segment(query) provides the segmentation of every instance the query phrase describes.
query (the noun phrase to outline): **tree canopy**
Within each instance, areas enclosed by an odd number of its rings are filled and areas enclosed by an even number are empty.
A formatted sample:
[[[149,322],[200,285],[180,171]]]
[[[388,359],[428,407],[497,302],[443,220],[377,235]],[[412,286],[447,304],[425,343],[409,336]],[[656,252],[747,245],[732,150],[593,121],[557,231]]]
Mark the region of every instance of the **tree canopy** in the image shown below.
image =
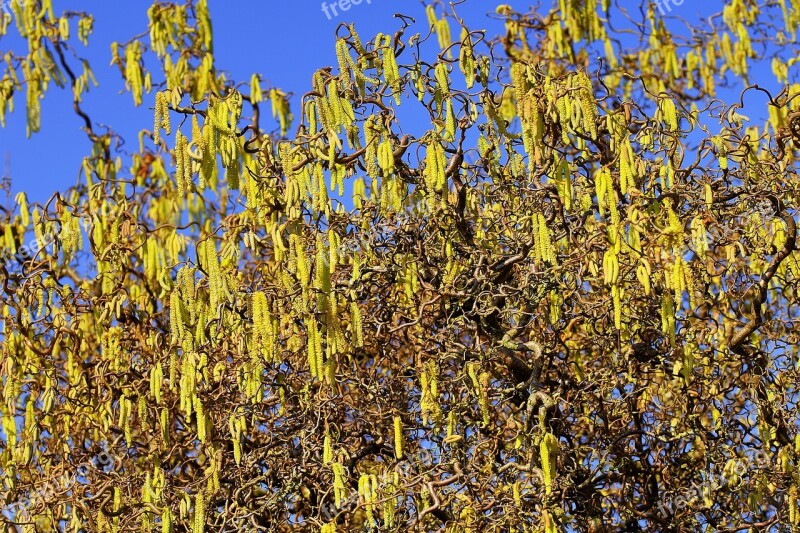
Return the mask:
[[[788,531],[798,527],[800,270],[796,221],[800,198],[800,87],[797,67],[800,0],[732,0],[707,19],[692,18],[690,3],[560,0],[523,12],[501,4],[486,15],[506,25],[501,35],[465,26],[456,4],[407,5],[387,32],[368,37],[346,22],[335,28],[336,65],[320,65],[307,88],[268,87],[261,72],[233,81],[214,60],[212,21],[207,0],[153,3],[144,33],[120,36],[110,52],[135,106],[153,108],[155,120],[122,150],[120,137],[83,111],[94,76],[82,50],[92,46],[93,15],[69,9],[57,15],[50,0],[13,0],[0,19],[0,37],[17,32],[23,47],[3,51],[0,114],[27,113],[27,136],[40,130],[41,100],[56,87],[70,91],[92,149],[83,160],[80,184],[35,204],[23,192],[0,214],[2,337],[0,356],[0,524],[8,532],[239,531],[441,531],[445,532]]]

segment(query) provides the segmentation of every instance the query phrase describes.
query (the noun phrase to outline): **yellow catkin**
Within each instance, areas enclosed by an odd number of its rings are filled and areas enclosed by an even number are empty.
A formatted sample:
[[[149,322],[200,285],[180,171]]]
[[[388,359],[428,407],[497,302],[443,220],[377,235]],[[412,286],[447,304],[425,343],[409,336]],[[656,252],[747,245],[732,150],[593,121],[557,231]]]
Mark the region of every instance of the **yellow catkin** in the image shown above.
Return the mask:
[[[392,145],[391,141],[387,138],[378,145],[377,154],[379,167],[383,170],[383,175],[387,177],[393,175],[395,168],[395,164]]]
[[[614,313],[614,321],[616,329],[619,330],[622,328],[622,291],[621,287],[617,284],[613,285],[611,290],[613,303]]]
[[[190,146],[194,146],[199,152],[201,158],[203,152],[205,149],[205,144],[202,129],[199,122],[198,116],[194,115],[192,118],[191,139]]]
[[[436,79],[441,96],[448,95],[450,91],[449,74],[446,63],[441,62],[436,65],[434,71],[435,79]]]
[[[349,122],[345,112],[345,108],[342,100],[339,95],[339,90],[337,82],[335,79],[331,79],[328,83],[327,88],[328,104],[333,121],[332,125],[334,129],[339,128],[346,131],[346,127],[349,126]]]
[[[464,75],[467,88],[472,89],[476,78],[475,71],[476,64],[471,38],[465,31],[462,37],[462,43],[459,56],[459,68]]]
[[[350,82],[349,52],[347,48],[347,41],[343,38],[339,38],[336,43],[336,53],[342,84],[342,88],[345,89]]]
[[[445,101],[445,117],[444,140],[448,142],[455,140],[456,126],[456,121],[453,106],[452,98],[448,97]]]
[[[447,49],[451,45],[452,41],[450,26],[448,21],[445,16],[437,21],[436,28],[439,44],[442,50]]]
[[[253,341],[257,351],[268,361],[273,361],[275,357],[275,340],[273,326],[273,316],[270,309],[270,305],[265,294],[258,290],[252,297]]]
[[[569,163],[565,159],[561,159],[557,167],[554,178],[555,183],[561,200],[566,210],[571,210],[573,205],[573,197],[574,193],[572,185]]]
[[[479,395],[480,393],[479,401],[482,417],[483,426],[488,427],[491,421],[490,416],[491,413],[488,393],[491,376],[487,371],[480,374],[480,380]]]
[[[375,516],[376,504],[378,500],[378,496],[377,492],[378,488],[377,480],[377,476],[368,474],[362,474],[358,483],[359,495],[364,503],[364,506],[367,520],[373,528],[377,527],[377,523]]]
[[[315,378],[321,379],[322,375],[322,368],[320,363],[322,359],[321,341],[316,318],[312,316],[308,319],[307,334],[308,332],[307,351],[307,357],[311,374]]]
[[[605,209],[608,193],[608,189],[612,188],[610,172],[609,169],[605,167],[599,171],[595,179],[595,183],[598,211],[601,216],[604,216]]]
[[[403,458],[403,436],[402,419],[398,416],[394,416],[394,431],[395,453],[397,459],[399,460]]]
[[[333,486],[334,494],[334,503],[336,508],[339,509],[347,496],[347,487],[345,483],[347,477],[345,469],[342,464],[337,462],[332,464],[331,466],[334,476]]]
[[[352,302],[350,308],[351,326],[352,342],[355,347],[361,347],[364,345],[363,338],[363,329],[361,312],[357,302]]]
[[[173,533],[173,518],[172,513],[169,507],[165,507],[162,512],[161,517],[161,533]]]
[[[199,185],[202,189],[207,186],[214,186],[216,180],[217,168],[217,149],[216,134],[213,127],[207,121],[202,128],[202,159],[200,163],[200,176]]]
[[[428,145],[426,157],[424,174],[429,203],[429,207],[433,207],[435,198],[435,193],[442,191],[446,184],[445,167],[445,157],[444,150],[438,139],[433,139]]]
[[[692,237],[692,243],[695,253],[702,257],[709,251],[709,247],[707,239],[707,230],[701,217],[696,217],[691,221]]]
[[[163,445],[168,446],[170,441],[169,437],[170,433],[170,428],[169,409],[165,407],[161,410],[160,417],[161,436]]]
[[[540,249],[540,254],[542,261],[550,263],[555,263],[555,255],[552,243],[550,232],[547,226],[545,216],[541,213],[535,214],[538,230],[538,245]]]
[[[322,345],[322,335],[318,329],[315,339],[315,349],[316,361],[317,377],[321,380],[325,378],[325,360],[324,353]]]
[[[517,508],[522,508],[522,498],[521,489],[522,481],[516,481],[512,486],[512,494]]]
[[[578,77],[579,96],[583,121],[582,126],[585,133],[589,135],[593,139],[597,137],[596,123],[597,115],[597,111],[591,79],[585,73],[581,72]]]
[[[557,524],[549,511],[545,509],[542,513],[543,533],[558,533]]]
[[[319,111],[320,124],[321,124],[323,130],[327,132],[333,130],[336,126],[335,121],[329,100],[326,95],[326,91],[323,85],[323,89],[317,91],[323,96],[315,100],[315,104]]]
[[[556,101],[556,107],[558,114],[558,121],[561,125],[562,135],[562,142],[566,145],[570,143],[569,136],[571,125],[569,107],[570,101],[568,95],[559,96]]]
[[[324,437],[323,446],[323,463],[328,464],[333,461],[333,452],[330,435],[326,433]]]
[[[208,238],[204,243],[204,254],[205,264],[208,276],[210,299],[210,305],[213,311],[216,311],[224,296],[225,289],[223,276],[221,270],[216,246],[212,239]]]
[[[380,137],[377,118],[373,115],[366,119],[363,127],[365,142],[365,163],[367,174],[371,177],[376,177],[379,173],[380,165],[375,163],[378,158],[378,147],[380,143]]]
[[[646,295],[649,295],[651,292],[651,281],[650,283],[651,276],[649,263],[646,259],[642,259],[642,261],[637,268],[637,278],[643,286]]]
[[[163,379],[163,373],[162,366],[159,361],[156,366],[151,369],[150,374],[150,391],[157,404],[161,404],[161,383]]]
[[[437,21],[437,17],[435,12],[435,8],[433,4],[426,5],[426,15],[428,22],[430,26],[435,26]]]
[[[545,490],[547,495],[551,494],[553,485],[555,470],[555,456],[558,450],[558,440],[552,433],[547,433],[542,439],[540,443],[540,457],[545,485]]]
[[[201,442],[206,442],[207,436],[206,417],[204,407],[202,403],[196,395],[193,399],[193,403],[195,412],[197,426],[197,430],[198,440]]]
[[[192,533],[204,533],[205,529],[206,514],[204,494],[200,492],[196,495],[195,502],[195,511],[193,523]]]
[[[153,138],[153,142],[157,147],[161,142],[160,131],[162,127],[162,107],[161,103],[164,96],[161,92],[157,92],[155,96],[154,115]]]
[[[184,197],[186,193],[187,181],[186,177],[188,172],[190,177],[191,170],[186,168],[189,162],[188,145],[188,140],[180,130],[176,133],[176,137],[174,153],[176,172],[175,176],[177,185],[178,197]]]
[[[398,106],[401,102],[402,80],[399,73],[399,69],[394,48],[392,36],[387,35],[385,38],[385,44],[383,48],[383,66],[385,79],[387,83],[392,90],[395,101]],[[375,42],[378,42],[377,37]]]
[[[252,103],[255,104],[259,103],[263,101],[263,93],[260,86],[260,82],[259,77],[256,73],[251,76],[250,87],[250,98]]]
[[[676,106],[673,100],[668,97],[663,97],[661,100],[661,110],[665,124],[666,124],[670,131],[677,131],[679,127],[679,120]]]
[[[329,229],[328,233],[329,245],[329,260],[331,275],[333,275],[339,265],[343,263],[341,255],[342,250],[341,237],[335,230]]]

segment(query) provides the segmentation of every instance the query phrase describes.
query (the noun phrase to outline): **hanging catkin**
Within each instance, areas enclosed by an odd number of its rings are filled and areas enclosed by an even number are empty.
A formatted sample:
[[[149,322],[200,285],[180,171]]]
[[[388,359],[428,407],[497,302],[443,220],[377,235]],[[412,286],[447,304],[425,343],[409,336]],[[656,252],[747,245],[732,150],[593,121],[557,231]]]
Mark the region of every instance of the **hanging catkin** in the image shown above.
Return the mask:
[[[191,184],[191,160],[189,148],[188,140],[179,129],[176,135],[176,141],[174,153],[176,168],[176,180],[178,193],[179,197],[185,197],[187,191]]]
[[[183,318],[183,305],[178,290],[173,290],[170,296],[170,323],[171,341],[174,343],[180,343],[185,329]]]
[[[462,43],[459,56],[459,67],[465,78],[467,89],[472,89],[476,77],[475,73],[476,69],[475,59],[471,37],[465,28],[462,34]]]
[[[169,436],[171,431],[170,427],[169,408],[163,407],[160,413],[160,421],[161,435],[162,443],[165,449],[169,444],[170,440]]]
[[[197,493],[195,500],[195,507],[193,524],[192,533],[204,533],[205,530],[206,512],[204,495],[202,491]]]
[[[542,439],[540,443],[540,457],[545,485],[545,490],[547,495],[551,494],[554,480],[555,470],[555,460],[559,445],[558,440],[552,433],[547,433]]]
[[[150,391],[151,395],[155,400],[157,405],[161,403],[161,384],[163,380],[163,371],[162,366],[160,361],[150,370]]]
[[[202,443],[207,441],[207,429],[205,408],[197,395],[193,395],[193,403],[197,427],[197,432],[198,440]]]
[[[154,117],[153,138],[154,144],[158,146],[162,142],[160,133],[160,129],[164,129],[168,136],[171,134],[171,126],[168,105],[168,96],[166,91],[160,91],[155,94]]]
[[[377,152],[378,163],[381,170],[382,170],[385,177],[391,176],[394,172],[395,168],[395,164],[392,145],[391,141],[387,137],[378,145]]]
[[[400,77],[399,70],[395,54],[392,37],[386,34],[383,49],[383,62],[384,76],[387,83],[392,90],[396,105],[400,105],[402,89],[402,78]],[[380,43],[379,37],[376,37],[376,43]]]
[[[340,509],[347,496],[347,487],[346,483],[347,477],[345,468],[341,463],[335,462],[331,466],[334,476],[333,488],[334,492],[334,503],[336,508]]]
[[[316,318],[313,315],[308,317],[306,321],[307,329],[307,357],[311,374],[313,378],[322,379],[323,375],[323,357],[321,336]]]
[[[430,209],[433,210],[435,205],[435,196],[437,192],[441,192],[446,185],[445,168],[446,164],[444,150],[438,138],[433,137],[427,145],[424,174],[427,195]]]
[[[374,178],[378,176],[381,166],[378,162],[378,147],[380,143],[380,134],[379,121],[376,115],[372,115],[366,119],[363,126],[365,142],[365,154],[364,158],[367,175]]]
[[[340,74],[341,87],[344,91],[349,86],[351,78],[350,75],[350,64],[351,58],[350,58],[346,40],[341,38],[336,41],[336,48],[335,46],[337,60]]]
[[[395,455],[398,460],[402,459],[404,454],[403,451],[403,436],[402,419],[398,416],[394,416],[393,420],[394,432]]]
[[[329,434],[326,429],[323,441],[323,464],[330,464],[333,460],[333,451],[331,443],[331,439]]]
[[[358,492],[365,509],[367,520],[373,528],[377,527],[377,522],[375,518],[376,504],[378,500],[378,495],[377,476],[369,474],[362,474],[359,479],[358,486]]]
[[[667,126],[669,131],[673,132],[679,130],[679,122],[677,109],[673,100],[667,96],[663,96],[659,102],[659,107],[663,120]]]
[[[173,533],[173,518],[171,510],[168,506],[165,506],[162,512],[161,517],[161,533]]]
[[[253,104],[259,103],[263,101],[263,93],[261,89],[260,82],[258,74],[254,74],[251,76],[250,87],[250,99]]]
[[[216,246],[212,238],[208,238],[200,244],[202,255],[202,263],[205,267],[208,279],[210,298],[209,304],[213,313],[225,297],[225,284],[221,269]]]
[[[263,356],[266,361],[272,362],[275,358],[275,332],[273,323],[274,319],[265,293],[258,291],[252,295],[253,340],[257,351]]]
[[[361,312],[358,303],[354,301],[350,305],[351,328],[350,329],[352,336],[352,342],[355,347],[363,347],[364,343],[363,334],[363,328]]]
[[[596,122],[598,114],[594,96],[594,92],[591,80],[582,70],[576,75],[577,79],[576,83],[579,93],[579,97],[583,121],[582,123],[583,131],[593,139],[597,138],[597,133]]]
[[[453,105],[453,101],[452,97],[447,97],[445,100],[444,116],[445,124],[443,138],[446,142],[451,142],[455,140],[456,126],[456,120]]]
[[[192,415],[194,404],[194,397],[196,394],[196,356],[193,352],[183,353],[182,362],[180,384],[180,407],[187,419]]]

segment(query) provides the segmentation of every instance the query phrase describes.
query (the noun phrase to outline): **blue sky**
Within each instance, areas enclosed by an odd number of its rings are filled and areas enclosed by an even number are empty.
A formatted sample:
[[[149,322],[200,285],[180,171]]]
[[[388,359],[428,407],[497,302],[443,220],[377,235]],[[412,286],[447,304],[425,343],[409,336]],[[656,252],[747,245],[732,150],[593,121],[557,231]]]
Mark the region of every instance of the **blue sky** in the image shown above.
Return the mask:
[[[336,64],[334,49],[336,27],[341,23],[355,22],[357,30],[365,42],[378,32],[393,33],[402,25],[393,15],[400,11],[417,19],[418,27],[406,35],[426,30],[424,8],[421,2],[388,0],[365,0],[335,17],[329,8],[330,20],[323,11],[320,0],[255,1],[249,0],[209,0],[214,27],[216,67],[229,71],[231,79],[248,82],[253,72],[262,74],[263,87],[274,86],[299,95],[310,89],[313,72],[318,68]],[[44,201],[54,192],[76,184],[82,158],[90,149],[90,143],[80,129],[82,121],[71,111],[70,92],[53,87],[42,102],[42,130],[29,139],[25,138],[24,93],[16,95],[14,112],[7,117],[7,127],[0,130],[0,170],[5,174],[5,162],[9,160],[14,192],[25,191],[32,201]],[[109,67],[111,41],[124,41],[147,29],[147,11],[151,0],[114,1],[88,0],[79,1],[53,0],[56,15],[67,9],[82,9],[95,15],[95,30],[88,49],[78,45],[79,53],[88,58],[100,85],[84,97],[84,107],[95,122],[107,125],[122,135],[132,150],[138,144],[136,133],[151,124],[153,94],[145,95],[145,104],[135,109],[130,94],[122,93],[123,82],[116,67]],[[500,22],[484,17],[493,4],[482,0],[468,0],[458,13],[474,26],[489,29],[492,35],[503,30]],[[0,38],[0,54],[10,48],[23,51],[19,36]],[[507,2],[521,11],[526,8],[526,2]]]
[[[230,78],[247,82],[253,72],[261,73],[265,88],[275,86],[300,96],[310,88],[312,75],[317,68],[336,64],[334,47],[337,24],[353,22],[365,42],[379,32],[394,33],[402,24],[394,16],[398,11],[415,17],[419,23],[405,35],[427,31],[423,4],[419,1],[365,0],[334,17],[331,7],[325,13],[319,0],[289,0],[281,2],[270,0],[209,0],[214,26],[216,66],[230,72]],[[8,116],[6,129],[0,128],[0,174],[5,175],[7,163],[15,192],[25,190],[32,201],[45,201],[54,192],[76,184],[81,160],[90,150],[89,141],[80,130],[81,120],[71,111],[70,92],[52,87],[43,102],[41,132],[25,139],[24,93],[15,95],[16,110]],[[55,11],[83,9],[95,15],[95,30],[88,49],[78,45],[78,53],[89,59],[100,86],[84,96],[84,107],[96,123],[107,125],[123,136],[132,150],[138,144],[136,136],[139,130],[151,126],[153,93],[146,95],[144,105],[135,109],[130,94],[122,93],[123,82],[116,67],[109,66],[111,42],[127,40],[148,28],[146,12],[151,0],[112,1],[88,0],[77,1],[53,0]],[[489,37],[503,33],[502,24],[495,18],[485,16],[499,3],[482,0],[466,0],[459,8],[459,13],[472,29],[487,29]],[[697,16],[696,11],[720,11],[723,2],[705,2],[700,5],[674,7],[672,14],[691,19]],[[25,44],[13,36],[0,39],[0,55],[9,48],[22,51]],[[511,0],[505,3],[520,11],[527,10],[528,2]],[[414,117],[402,124],[409,129],[428,129],[430,124],[413,124]]]

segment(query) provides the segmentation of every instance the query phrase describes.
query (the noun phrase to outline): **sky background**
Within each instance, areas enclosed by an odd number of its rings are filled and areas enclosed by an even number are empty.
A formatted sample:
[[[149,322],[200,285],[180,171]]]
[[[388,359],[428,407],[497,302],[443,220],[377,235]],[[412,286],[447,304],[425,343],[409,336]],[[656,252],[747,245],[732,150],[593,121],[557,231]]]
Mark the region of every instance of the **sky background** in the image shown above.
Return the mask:
[[[415,1],[371,0],[371,4],[352,5],[348,11],[330,19],[324,13],[319,0],[209,0],[213,26],[216,67],[230,72],[230,79],[248,82],[254,72],[262,74],[262,88],[275,86],[299,96],[310,89],[313,73],[320,67],[335,65],[335,32],[338,24],[353,22],[365,42],[378,32],[393,33],[402,25],[393,15],[400,11],[425,22],[424,5]],[[15,95],[15,111],[7,115],[6,128],[0,128],[0,151],[2,175],[11,174],[14,193],[24,190],[31,201],[44,201],[54,192],[76,184],[81,160],[92,148],[81,128],[82,122],[71,110],[71,92],[52,86],[43,99],[41,131],[29,139],[25,137],[25,92]],[[131,94],[122,92],[124,83],[116,66],[110,66],[110,46],[113,41],[124,41],[147,29],[147,10],[153,2],[149,0],[112,1],[104,0],[52,0],[57,15],[66,9],[87,11],[95,16],[94,32],[90,39],[88,49],[78,44],[77,50],[89,60],[99,84],[84,96],[83,107],[95,122],[107,125],[123,136],[132,149],[138,144],[137,133],[141,128],[151,128],[154,93],[145,94],[143,105],[135,109]],[[502,31],[502,24],[486,18],[491,2],[469,0],[460,13],[468,21],[493,30],[492,34]],[[10,37],[0,38],[0,56],[9,48],[21,51],[24,45],[13,27]],[[406,36],[425,29],[421,24]],[[525,9],[526,2],[516,2],[518,8]],[[298,108],[293,104],[293,110],[298,117]]]
[[[300,96],[310,89],[313,72],[318,68],[336,64],[334,49],[336,28],[341,23],[353,22],[365,43],[378,32],[393,33],[402,25],[394,13],[401,12],[416,18],[418,25],[406,31],[406,38],[417,32],[426,33],[427,27],[423,3],[415,0],[364,0],[338,16],[329,18],[322,9],[320,0],[209,0],[213,25],[216,67],[229,72],[229,78],[247,83],[254,72],[262,74],[262,88],[277,87]],[[11,175],[13,192],[25,191],[31,201],[45,201],[56,191],[63,190],[77,183],[81,160],[91,149],[90,143],[81,129],[81,120],[71,110],[70,91],[51,86],[42,103],[41,131],[29,139],[25,137],[25,92],[15,94],[15,111],[7,115],[7,128],[0,128],[0,175]],[[136,109],[130,94],[121,92],[125,86],[117,68],[109,66],[112,41],[125,41],[147,29],[147,11],[151,0],[52,0],[57,15],[66,10],[83,10],[94,14],[95,22],[88,49],[77,43],[78,53],[88,59],[100,85],[84,96],[83,107],[97,124],[105,124],[124,137],[131,149],[135,149],[139,129],[152,127],[152,106],[155,93],[145,94],[144,104]],[[503,33],[503,24],[494,17],[486,17],[498,3],[482,0],[466,0],[458,12],[472,29],[487,29],[489,37]],[[691,19],[722,7],[723,2],[685,3],[670,13]],[[22,52],[24,45],[12,27],[9,35],[0,39],[0,55],[10,48]],[[505,3],[524,12],[530,3],[512,0]],[[404,127],[428,129],[430,124],[404,122]],[[0,197],[0,203],[10,204],[12,199]],[[455,24],[451,24],[455,39],[458,35]],[[296,100],[292,110],[298,115]],[[70,29],[76,33],[75,22]]]

